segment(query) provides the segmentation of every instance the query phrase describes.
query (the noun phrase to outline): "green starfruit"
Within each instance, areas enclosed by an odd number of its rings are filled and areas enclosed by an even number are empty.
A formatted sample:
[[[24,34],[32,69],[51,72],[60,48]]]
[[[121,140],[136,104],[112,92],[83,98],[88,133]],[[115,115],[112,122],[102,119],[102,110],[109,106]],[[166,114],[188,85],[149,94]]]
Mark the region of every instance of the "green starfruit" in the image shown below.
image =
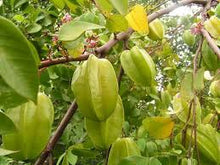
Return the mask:
[[[7,114],[12,120],[15,124],[18,130],[14,133],[8,134],[3,136],[3,147],[9,150],[18,151],[17,153],[10,155],[14,158],[21,160],[33,159],[37,157],[44,148],[47,143],[51,133],[51,130],[54,117],[54,112],[53,105],[50,99],[44,93],[38,93],[38,101],[37,105],[30,101],[19,106],[11,109],[7,109]]]
[[[89,119],[98,121],[102,121],[108,118],[113,112],[115,108],[118,98],[118,85],[117,80],[114,69],[110,62],[105,59],[98,59],[95,55],[90,55],[89,59],[82,64],[82,65],[77,68],[73,76],[72,83],[72,89],[76,98],[77,103],[81,112],[85,117]]]

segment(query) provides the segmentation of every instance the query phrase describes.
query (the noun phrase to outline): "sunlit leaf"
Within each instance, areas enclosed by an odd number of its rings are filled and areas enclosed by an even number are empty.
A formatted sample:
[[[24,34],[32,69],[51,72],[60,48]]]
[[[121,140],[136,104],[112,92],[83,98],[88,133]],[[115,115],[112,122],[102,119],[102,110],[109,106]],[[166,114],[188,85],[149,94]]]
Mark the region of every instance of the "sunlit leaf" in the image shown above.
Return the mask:
[[[27,27],[27,32],[31,34],[39,32],[42,28],[42,26],[38,24],[35,23]]]
[[[186,73],[183,79],[181,84],[181,88],[180,92],[181,98],[183,101],[188,101],[192,100],[193,96],[194,98],[193,87],[193,80],[192,73]]]
[[[124,17],[125,16],[119,15],[114,15],[110,16],[107,20],[106,27],[110,30],[108,31],[115,32],[119,32],[127,30],[128,26],[128,22],[127,21]]]
[[[194,83],[194,89],[198,91],[202,90],[204,87],[204,70],[205,72],[204,68],[200,68],[196,73]]]
[[[110,17],[110,14],[113,9],[113,7],[111,3],[107,0],[94,0],[96,4],[96,5],[103,14],[108,17],[109,15]]]
[[[84,38],[82,37],[78,38],[78,39],[73,41],[63,42],[64,47],[66,48],[69,54],[70,55],[75,58],[79,56],[83,53],[84,49],[84,45],[83,42]]]
[[[123,15],[127,14],[128,4],[128,0],[109,0],[114,7],[119,11],[119,13]]]
[[[142,121],[143,124],[145,128],[149,133],[149,135],[157,139],[163,139],[169,137],[171,135],[174,125],[174,123],[171,118],[161,117],[156,117],[148,118],[148,117]]]
[[[71,22],[64,24],[61,28],[59,32],[59,40],[64,41],[71,41],[75,40],[82,35],[85,31],[89,30],[98,29],[104,28],[105,27],[95,24],[86,22],[78,21],[71,21]]]
[[[76,1],[68,0],[64,0],[64,1],[69,9],[73,12],[75,12],[79,5]]]
[[[65,3],[64,0],[50,0],[57,8],[62,9],[65,7]]]
[[[14,151],[8,150],[1,148],[0,149],[0,156],[4,156],[12,154],[17,152],[19,151]]]

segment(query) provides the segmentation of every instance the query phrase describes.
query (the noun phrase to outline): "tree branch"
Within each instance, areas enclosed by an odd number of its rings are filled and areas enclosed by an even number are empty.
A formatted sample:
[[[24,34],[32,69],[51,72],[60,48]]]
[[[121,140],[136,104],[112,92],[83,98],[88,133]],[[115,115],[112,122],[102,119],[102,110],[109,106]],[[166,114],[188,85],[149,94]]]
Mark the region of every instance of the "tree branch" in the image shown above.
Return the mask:
[[[68,56],[68,58],[66,57],[62,57],[54,59],[49,59],[41,62],[40,66],[39,64],[39,69],[40,69],[50,66],[54,65],[59,64],[65,63],[73,61],[83,61],[88,59],[89,55],[90,54],[86,53],[80,56],[75,58]]]
[[[214,41],[209,34],[205,29],[201,29],[201,32],[202,34],[206,39],[210,47],[215,53],[218,57],[219,61],[220,59],[220,50]]]
[[[163,15],[168,13],[181,6],[187,5],[192,3],[199,4],[206,4],[207,1],[205,0],[184,0],[176,4],[171,5],[171,6],[164,9],[158,10],[160,11],[155,12],[148,16],[148,21],[149,23],[153,21],[154,19],[158,18]],[[110,49],[120,41],[121,41],[129,37],[134,31],[130,28],[125,32],[119,33],[116,37],[108,41],[107,43],[100,47],[95,50],[96,53],[99,54],[103,54],[107,53]],[[65,57],[50,60],[42,61],[40,65],[39,64],[39,69],[53,65],[65,63],[73,61],[81,61],[86,60],[89,56],[89,54],[88,54],[75,58],[70,57],[68,58],[63,58]]]
[[[193,105],[193,130],[194,138],[194,142],[197,158],[198,165],[200,165],[200,157],[198,148],[197,139],[197,120],[196,122],[197,114],[196,110],[197,104],[196,98],[197,94],[197,91],[195,90],[194,83],[196,80],[196,74],[198,67],[197,68],[198,64],[198,59],[200,54],[201,56],[201,51],[203,42],[203,38],[201,38],[199,42],[198,46],[193,62],[193,81],[192,83],[194,92]]]
[[[78,106],[77,105],[75,99],[67,111],[65,115],[59,125],[53,136],[52,136],[44,150],[41,154],[37,161],[36,160],[35,165],[42,165],[49,155],[55,146],[55,145],[59,139],[62,135],[65,129],[72,117],[76,111]]]

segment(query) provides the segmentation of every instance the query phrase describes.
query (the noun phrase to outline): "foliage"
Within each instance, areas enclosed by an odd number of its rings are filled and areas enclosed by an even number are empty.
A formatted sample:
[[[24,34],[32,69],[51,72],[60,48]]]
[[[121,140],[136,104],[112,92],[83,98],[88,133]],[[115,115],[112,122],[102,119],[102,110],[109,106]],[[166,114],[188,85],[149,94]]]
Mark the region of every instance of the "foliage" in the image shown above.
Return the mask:
[[[219,10],[219,2],[213,3],[213,7],[204,13],[200,13],[204,6],[195,4],[193,15],[174,16],[170,14],[164,15],[151,23],[146,17],[159,10],[180,2],[172,0],[165,1],[159,0],[90,0],[52,0],[48,1],[40,0],[0,0],[0,134],[4,137],[21,130],[15,122],[18,116],[10,110],[30,103],[40,105],[41,102],[37,102],[37,93],[42,92],[50,98],[54,107],[54,122],[51,130],[45,130],[53,136],[67,110],[75,98],[79,107],[52,151],[52,157],[53,163],[59,165],[104,165],[109,157],[108,165],[114,164],[125,165],[145,164],[160,165],[174,165],[188,163],[206,165],[210,162],[214,165],[219,165],[220,141],[220,115],[219,80],[219,60],[206,39],[202,36],[201,29],[206,29],[211,35],[215,44],[220,46],[219,29],[220,25]],[[13,164],[18,165],[26,165],[33,164],[38,156],[28,160],[13,159],[13,155],[20,151],[4,148],[4,138],[0,137],[0,164],[5,165]],[[121,41],[117,34],[128,30],[129,34]],[[89,118],[87,114],[95,113],[105,117],[99,118]],[[97,58],[91,54],[101,58],[106,57],[105,61]],[[120,81],[117,88],[116,75]],[[37,123],[35,128],[26,132],[36,131]],[[59,61],[52,65],[55,60]],[[112,107],[107,109],[108,104]],[[112,91],[114,96],[110,97]],[[120,69],[124,67],[124,72]],[[121,78],[119,73],[123,73]],[[27,108],[27,112],[32,110]],[[48,163],[51,158],[47,158]],[[103,106],[106,114],[104,115]]]

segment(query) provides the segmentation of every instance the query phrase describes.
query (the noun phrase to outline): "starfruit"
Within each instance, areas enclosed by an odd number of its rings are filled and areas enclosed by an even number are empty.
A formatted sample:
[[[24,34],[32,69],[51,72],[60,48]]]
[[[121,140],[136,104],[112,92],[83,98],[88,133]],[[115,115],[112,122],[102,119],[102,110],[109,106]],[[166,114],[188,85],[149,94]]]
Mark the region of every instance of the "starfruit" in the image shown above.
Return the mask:
[[[189,31],[191,30],[188,30],[184,31],[184,32],[182,37],[184,42],[189,46],[193,46],[195,43],[195,35],[194,35]]]
[[[49,98],[45,94],[39,93],[38,96],[38,101],[37,105],[31,101],[14,108],[7,110],[7,114],[12,120],[16,124],[17,130],[15,133],[9,134],[3,136],[3,147],[9,150],[18,151],[20,152],[10,155],[14,158],[21,160],[33,159],[39,155],[44,148],[47,143],[50,136],[54,116],[54,112],[53,105]]]
[[[210,86],[210,90],[211,94],[215,97],[220,97],[220,80],[215,80],[217,81],[213,81]]]
[[[204,40],[202,48],[202,53],[203,61],[208,70],[213,71],[218,70],[216,69],[220,68],[220,61],[213,51],[209,46],[206,40],[205,42]]]
[[[212,16],[209,20],[205,21],[204,26],[206,30],[210,33],[213,38],[219,39],[220,37],[220,19],[218,17],[214,16]]]
[[[164,26],[162,22],[158,19],[155,19],[154,21],[149,24],[149,34],[148,34],[150,39],[155,40],[162,40],[164,37]]]
[[[211,125],[207,124],[206,125],[202,124],[197,127],[197,143],[200,154],[200,156],[204,162],[208,162],[208,164],[202,163],[202,165],[215,164],[219,164],[220,162],[220,144],[218,143],[219,137],[219,133],[215,131],[215,130]],[[189,143],[189,141],[191,137],[191,131],[190,128],[187,132],[187,140]],[[194,142],[194,137],[191,138],[193,138],[192,142]]]
[[[119,138],[121,139],[117,139],[113,144],[111,148],[108,161],[108,165],[118,165],[121,160],[126,157],[136,155],[141,155],[138,147],[134,141],[132,139],[128,138]]]
[[[121,98],[118,95],[118,101],[114,111],[111,115],[112,116],[108,117],[105,121],[96,121],[85,118],[86,128],[88,135],[92,141],[94,145],[98,148],[104,149],[108,149],[113,142],[121,135],[123,123],[124,121],[124,110]]]
[[[191,113],[189,109],[190,107],[190,103],[185,100],[181,99],[181,97],[180,93],[178,93],[173,97],[173,101],[172,102],[174,111],[179,119],[183,122],[187,122],[188,116],[189,116],[189,124],[193,125],[193,106],[191,109]],[[201,122],[201,108],[200,103],[198,98],[196,96],[196,120],[197,124],[200,124]],[[189,112],[190,113],[190,117],[189,114]]]
[[[143,49],[141,49],[136,46],[135,46],[130,50],[126,50],[123,52],[122,53],[120,58],[121,64],[126,73],[130,79],[134,81],[136,83],[145,87],[147,87],[152,86],[156,74],[155,65],[150,55]]]
[[[147,14],[143,6],[139,5],[135,5],[137,6],[134,6],[130,13],[127,14],[126,17],[127,20],[129,25],[136,31],[138,32],[142,32],[148,34],[149,32],[148,21]]]
[[[74,93],[79,109],[84,116],[89,119],[94,120],[101,121],[107,119],[113,112],[115,108],[118,98],[118,85],[117,80],[114,69],[110,62],[106,59],[98,59],[95,55],[91,55],[88,60],[83,63],[82,65],[77,68],[73,76],[72,83],[72,89]]]

